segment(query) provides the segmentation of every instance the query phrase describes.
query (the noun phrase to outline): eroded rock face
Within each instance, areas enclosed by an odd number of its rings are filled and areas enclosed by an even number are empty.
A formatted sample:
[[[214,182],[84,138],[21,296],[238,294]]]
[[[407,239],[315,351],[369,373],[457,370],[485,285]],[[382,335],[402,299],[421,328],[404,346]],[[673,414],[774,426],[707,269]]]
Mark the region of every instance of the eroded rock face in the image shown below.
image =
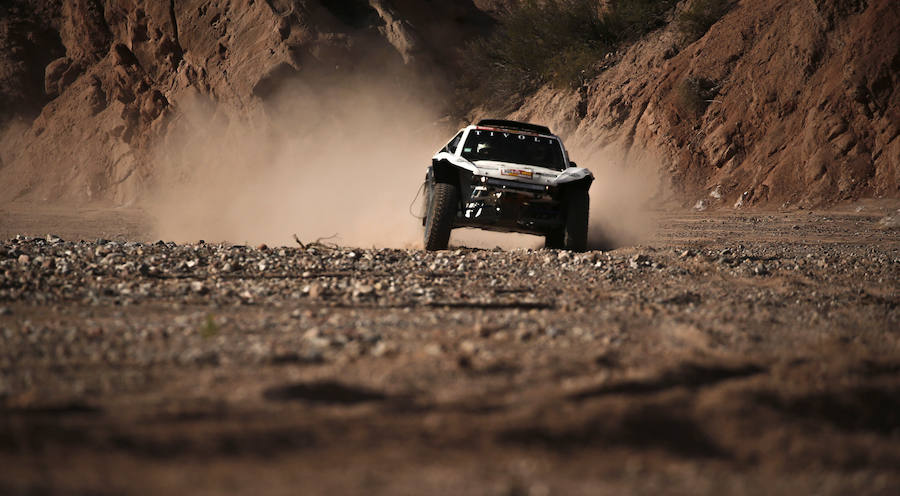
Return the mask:
[[[424,3],[412,0],[181,0],[173,2],[142,2],[135,0],[16,0],[0,15],[0,123],[7,123],[0,140],[0,198],[134,201],[159,174],[152,153],[183,133],[189,121],[252,122],[254,127],[270,126],[279,105],[268,105],[288,81],[309,87],[354,79],[364,84],[372,74],[391,80],[404,93],[420,82],[440,98],[452,99],[452,79],[460,45],[493,26],[492,16],[508,3],[504,0]],[[686,206],[716,190],[710,206],[823,203],[864,196],[900,196],[900,118],[897,92],[900,54],[899,14],[892,0],[861,2],[826,1],[790,3],[769,0],[739,3],[698,41],[685,46],[674,27],[663,29],[602,62],[605,71],[579,90],[542,89],[511,117],[544,122],[563,135],[583,165],[598,167],[604,161],[652,164]],[[297,97],[316,100],[314,90]]]
[[[40,8],[25,2],[14,1],[9,5],[0,6],[0,125],[17,115],[32,119],[49,99],[43,92],[44,71],[48,63],[66,54],[58,33],[50,21],[59,11],[59,7],[50,5]]]
[[[618,56],[618,60],[580,92],[545,89],[530,100],[514,117],[549,122],[554,128],[570,130],[572,146],[611,161],[629,161],[637,155],[652,155],[664,176],[673,182],[686,205],[719,190],[718,205],[817,204],[868,196],[900,196],[900,93],[897,89],[900,76],[900,34],[891,27],[900,23],[895,1],[877,0],[865,3],[828,1],[786,4],[774,1],[740,3],[697,42],[680,47],[677,32],[671,28],[653,34]]]
[[[0,152],[0,199],[133,201],[147,189],[157,172],[152,155],[169,134],[183,132],[185,113],[214,112],[224,120],[267,121],[264,102],[279,91],[284,81],[336,78],[355,73],[405,71],[417,77],[448,66],[453,47],[435,38],[435,27],[462,16],[487,17],[468,1],[426,8],[415,2],[348,0],[337,2],[270,0],[189,0],[173,2],[143,2],[131,0],[77,0],[70,2],[22,0],[0,24],[0,99],[8,111],[0,120],[22,120],[3,136]],[[481,28],[459,30],[459,41]],[[37,33],[50,39],[57,44],[49,47]],[[16,107],[6,102],[25,102]]]

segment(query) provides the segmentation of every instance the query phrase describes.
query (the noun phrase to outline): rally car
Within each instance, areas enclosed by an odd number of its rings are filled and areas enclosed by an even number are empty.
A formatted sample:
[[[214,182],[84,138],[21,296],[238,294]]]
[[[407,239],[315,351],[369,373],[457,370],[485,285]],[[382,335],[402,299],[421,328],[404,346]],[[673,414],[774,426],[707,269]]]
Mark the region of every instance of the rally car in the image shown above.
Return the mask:
[[[545,126],[515,121],[487,119],[466,127],[434,155],[425,178],[426,194],[424,224],[424,246],[427,251],[447,249],[452,229],[460,227],[469,227],[502,232],[515,232],[544,236],[546,248],[585,251],[587,243],[589,204],[589,188],[594,178],[589,170],[579,167],[570,160],[561,140]]]

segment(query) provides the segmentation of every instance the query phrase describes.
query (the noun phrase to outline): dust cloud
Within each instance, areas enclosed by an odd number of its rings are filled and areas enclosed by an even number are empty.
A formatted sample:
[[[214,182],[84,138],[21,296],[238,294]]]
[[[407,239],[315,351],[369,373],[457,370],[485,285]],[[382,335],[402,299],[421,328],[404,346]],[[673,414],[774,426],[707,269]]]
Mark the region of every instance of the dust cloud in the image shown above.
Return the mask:
[[[295,234],[303,243],[322,239],[335,244],[368,247],[420,247],[422,231],[418,206],[410,207],[423,181],[432,154],[456,129],[438,120],[439,113],[417,93],[398,91],[397,86],[358,82],[349,84],[291,81],[248,115],[232,115],[200,98],[182,104],[179,128],[159,149],[158,160],[164,173],[146,208],[155,219],[157,237],[181,242],[202,239],[213,242],[291,245]]]
[[[668,196],[669,187],[662,179],[658,162],[651,154],[642,150],[633,149],[628,152],[612,148],[596,148],[576,145],[569,149],[571,159],[594,174],[595,179],[590,190],[590,216],[588,243],[588,250],[609,250],[619,247],[638,244],[652,237],[657,227],[655,210]],[[520,234],[494,233],[470,229],[455,229],[451,239],[451,246],[463,246],[485,248],[540,248],[544,246],[544,237]]]
[[[236,114],[197,95],[181,100],[176,123],[156,152],[157,184],[144,207],[154,220],[154,235],[160,239],[187,242],[198,241],[280,245],[294,245],[294,234],[304,243],[319,240],[340,245],[368,247],[421,248],[423,202],[422,182],[432,154],[458,130],[458,123],[443,119],[434,100],[417,91],[399,91],[396,82],[380,83],[372,81],[334,82],[291,80],[249,113]],[[605,152],[584,153],[573,149],[572,158],[592,170],[596,178],[591,190],[591,222],[589,240],[590,249],[608,249],[641,241],[653,231],[654,223],[647,206],[656,193],[653,164],[637,164]],[[486,248],[538,248],[544,245],[541,237],[463,229],[454,230],[450,245]]]
[[[633,149],[629,152],[609,148],[592,151],[576,148],[569,152],[574,161],[592,171],[595,177],[590,190],[590,220],[588,240],[588,250],[608,250],[623,246],[638,244],[650,238],[657,227],[654,210],[667,197],[668,187],[662,178],[658,162],[651,154]]]

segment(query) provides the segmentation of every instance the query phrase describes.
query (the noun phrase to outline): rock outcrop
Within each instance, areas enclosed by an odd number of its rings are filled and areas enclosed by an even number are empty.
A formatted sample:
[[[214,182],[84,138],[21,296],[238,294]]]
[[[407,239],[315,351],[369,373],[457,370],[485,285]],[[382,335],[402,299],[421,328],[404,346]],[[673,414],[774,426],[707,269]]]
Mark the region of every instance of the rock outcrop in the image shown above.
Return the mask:
[[[0,199],[133,201],[150,188],[158,175],[154,154],[169,147],[198,119],[251,123],[254,129],[271,126],[278,106],[268,105],[287,81],[300,81],[310,87],[353,79],[383,78],[403,93],[428,92],[450,101],[461,45],[490,29],[505,0],[426,3],[407,0],[175,0],[161,3],[132,0],[15,0],[0,9]],[[604,71],[580,89],[545,88],[532,95],[511,117],[544,122],[560,132],[592,167],[604,160],[655,165],[683,205],[704,199],[713,206],[817,204],[870,196],[900,196],[900,94],[897,90],[900,73],[900,14],[893,0],[819,0],[806,2],[740,1],[696,42],[684,43],[673,23],[603,61]],[[315,90],[303,97],[315,102]]]
[[[771,0],[740,2],[697,41],[683,47],[675,25],[652,34],[619,55],[595,80],[581,90],[563,91],[545,88],[532,97],[513,117],[543,121],[566,132],[578,148],[620,163],[654,157],[667,181],[671,181],[685,206],[701,198],[722,206],[802,204],[815,205],[862,197],[900,195],[900,31],[900,11],[893,0],[789,2]]]
[[[69,2],[18,0],[13,7],[4,7],[0,25],[0,100],[6,129],[0,141],[0,198],[64,201],[111,200],[120,203],[133,201],[151,186],[157,171],[153,156],[165,139],[184,130],[186,113],[207,108],[224,120],[250,120],[266,125],[265,102],[289,79],[368,77],[373,73],[394,75],[397,86],[406,88],[427,73],[434,88],[442,85],[441,71],[452,64],[454,45],[442,41],[446,32],[460,43],[490,23],[490,18],[468,1],[424,8],[415,2],[378,0],[346,0],[330,2],[310,0],[185,0],[145,3],[134,0],[76,0]]]

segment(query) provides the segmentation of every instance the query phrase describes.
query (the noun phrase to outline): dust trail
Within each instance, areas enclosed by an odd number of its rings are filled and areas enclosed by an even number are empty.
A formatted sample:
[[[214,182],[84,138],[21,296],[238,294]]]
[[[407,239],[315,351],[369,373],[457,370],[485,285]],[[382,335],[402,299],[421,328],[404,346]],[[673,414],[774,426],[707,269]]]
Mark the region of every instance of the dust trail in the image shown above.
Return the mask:
[[[588,250],[607,250],[640,243],[650,238],[656,228],[656,219],[652,209],[667,197],[666,193],[669,189],[661,178],[658,163],[649,153],[626,153],[609,148],[599,149],[575,147],[570,148],[570,157],[580,165],[591,170],[595,177],[590,190],[590,217]],[[451,246],[464,246],[484,248],[541,248],[544,244],[544,237],[517,234],[495,233],[470,229],[458,229],[453,232]]]
[[[10,171],[2,171],[6,166],[11,164],[15,158],[14,152],[21,146],[19,142],[25,134],[30,128],[29,124],[22,118],[14,118],[0,123],[0,169],[6,176]],[[7,201],[19,196],[23,189],[27,190],[28,184],[22,184],[19,177],[14,180],[7,180],[4,176],[0,181],[0,199]]]
[[[228,115],[225,111],[201,100],[181,110],[185,117],[178,124],[182,129],[160,148],[159,159],[165,172],[148,208],[155,217],[157,236],[178,241],[198,240],[279,244],[293,244],[293,233],[306,242],[326,237],[332,242],[345,245],[388,247],[418,247],[421,243],[421,224],[408,212],[433,153],[452,132],[436,120],[438,113],[419,99],[397,91],[396,86],[376,84],[310,84],[294,80],[248,117]]]
[[[360,78],[350,82],[295,80],[286,83],[247,114],[229,113],[229,105],[217,105],[199,95],[181,102],[176,123],[156,153],[157,186],[143,207],[155,218],[155,237],[182,242],[204,239],[211,242],[293,244],[294,233],[303,241],[326,239],[337,244],[367,247],[421,248],[422,224],[413,216],[421,213],[421,200],[411,206],[433,153],[457,131],[457,124],[439,120],[439,113],[420,92],[398,90],[397,81],[364,81]],[[654,225],[646,207],[655,190],[648,178],[656,170],[654,164],[637,164],[620,160],[605,152],[582,153],[573,149],[572,157],[593,171],[597,178],[591,190],[591,214],[590,249],[603,249],[638,242],[651,232]],[[490,248],[542,247],[543,239],[539,237],[461,229],[454,231],[450,245]]]
[[[580,165],[589,168],[595,176],[590,192],[591,205],[588,250],[606,250],[639,243],[649,238],[656,229],[656,219],[652,208],[667,196],[668,187],[662,179],[658,163],[649,153],[626,153],[608,148],[598,150],[583,150],[575,149],[569,153]]]

